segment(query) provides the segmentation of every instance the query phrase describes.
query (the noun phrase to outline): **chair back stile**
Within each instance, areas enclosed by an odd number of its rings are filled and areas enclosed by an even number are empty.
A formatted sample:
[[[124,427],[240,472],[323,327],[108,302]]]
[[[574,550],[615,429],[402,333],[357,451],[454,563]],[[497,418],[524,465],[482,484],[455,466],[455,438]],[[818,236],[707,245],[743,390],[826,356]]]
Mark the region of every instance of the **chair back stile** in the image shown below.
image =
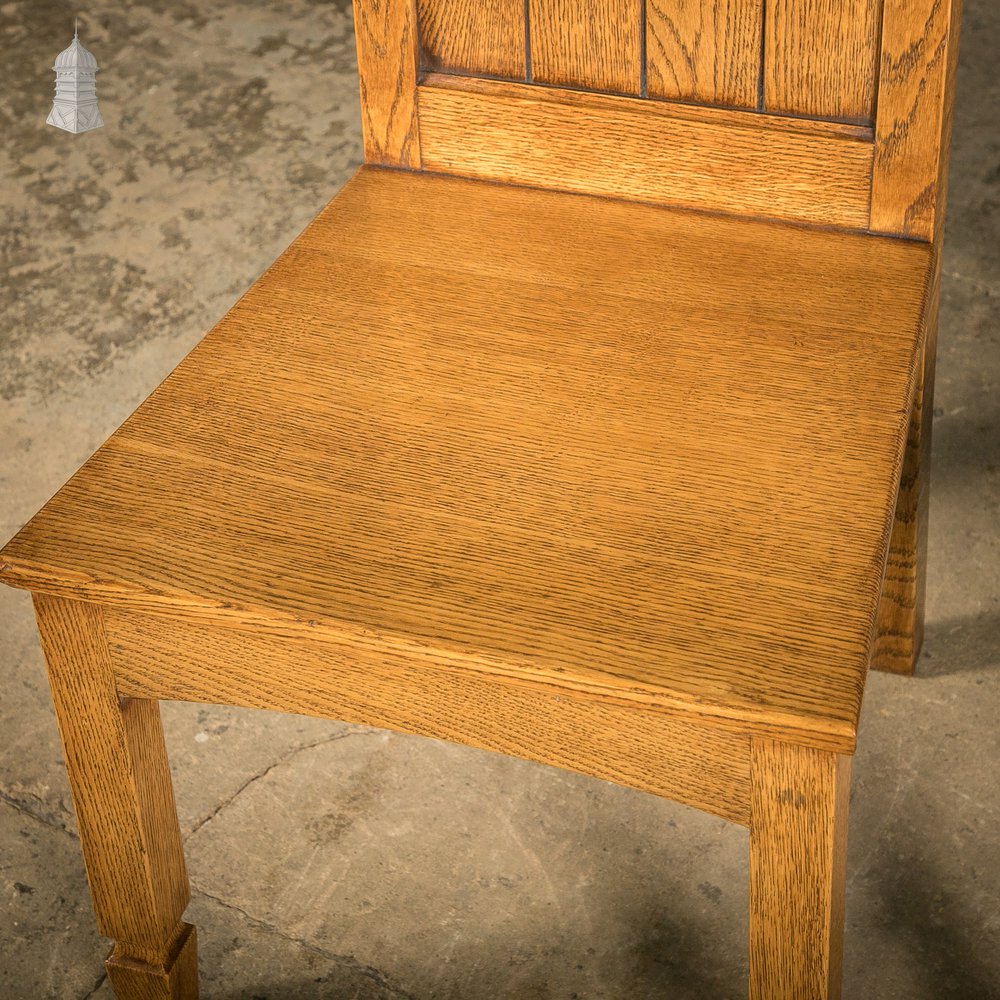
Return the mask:
[[[567,0],[354,0],[366,161],[371,163],[679,206],[932,240],[941,229],[960,0]]]

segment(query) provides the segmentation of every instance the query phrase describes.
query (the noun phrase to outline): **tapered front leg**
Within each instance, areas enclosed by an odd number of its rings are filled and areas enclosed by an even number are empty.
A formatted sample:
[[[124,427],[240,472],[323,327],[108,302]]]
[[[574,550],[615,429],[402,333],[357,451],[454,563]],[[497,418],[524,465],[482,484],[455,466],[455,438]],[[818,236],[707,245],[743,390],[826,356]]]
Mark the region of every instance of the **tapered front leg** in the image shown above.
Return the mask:
[[[119,698],[115,685],[100,606],[36,594],[35,606],[76,812],[84,858],[99,930],[116,942],[106,966],[118,1000],[194,1000],[197,996],[196,942],[194,928],[180,920],[190,897],[158,706],[154,701]]]
[[[769,740],[755,739],[752,745],[751,778],[750,923],[750,1000],[838,1000],[841,995],[841,976],[850,757]]]

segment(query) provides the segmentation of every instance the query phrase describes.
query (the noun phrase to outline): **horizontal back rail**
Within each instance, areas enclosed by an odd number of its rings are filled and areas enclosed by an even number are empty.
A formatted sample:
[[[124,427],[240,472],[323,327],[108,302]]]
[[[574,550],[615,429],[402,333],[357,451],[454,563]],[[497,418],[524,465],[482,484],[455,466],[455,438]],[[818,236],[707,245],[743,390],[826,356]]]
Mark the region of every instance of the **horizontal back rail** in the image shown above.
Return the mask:
[[[427,79],[417,88],[423,169],[478,178],[704,209],[861,229],[867,227],[873,151],[871,143],[855,130],[820,122],[797,122],[792,126],[713,109],[646,107],[631,99],[489,81],[469,81],[437,76]]]

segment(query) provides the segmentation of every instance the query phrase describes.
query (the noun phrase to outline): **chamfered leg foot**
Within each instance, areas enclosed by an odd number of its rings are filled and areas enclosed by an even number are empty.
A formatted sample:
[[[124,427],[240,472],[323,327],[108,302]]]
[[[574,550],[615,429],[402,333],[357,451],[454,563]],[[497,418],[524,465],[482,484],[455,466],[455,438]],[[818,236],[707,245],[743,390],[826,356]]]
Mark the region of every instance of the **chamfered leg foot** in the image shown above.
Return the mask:
[[[104,612],[100,605],[36,594],[35,607],[73,799],[92,901],[100,932],[116,942],[106,966],[117,1000],[197,1000],[196,939],[194,928],[181,921],[190,896],[158,702],[119,697],[106,636]]]
[[[195,926],[182,922],[178,928],[173,949],[163,964],[152,964],[134,959],[123,953],[120,946],[116,946],[106,961],[106,969],[117,1000],[197,1000],[198,994],[197,961],[197,938]]]

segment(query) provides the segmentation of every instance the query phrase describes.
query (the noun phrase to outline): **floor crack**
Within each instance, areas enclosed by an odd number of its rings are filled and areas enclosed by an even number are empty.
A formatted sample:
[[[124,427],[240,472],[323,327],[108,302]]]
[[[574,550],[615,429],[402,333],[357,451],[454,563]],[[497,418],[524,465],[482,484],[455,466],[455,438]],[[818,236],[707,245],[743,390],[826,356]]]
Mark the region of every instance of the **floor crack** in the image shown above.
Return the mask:
[[[53,829],[64,833],[76,840],[76,834],[63,823],[57,821],[39,811],[34,810],[22,799],[0,788],[0,800],[13,808],[20,813],[36,821]]]
[[[104,984],[107,979],[107,974],[106,970],[102,970],[94,985],[80,1000],[90,1000]]]
[[[254,916],[238,905],[227,901],[199,887],[192,882],[191,889],[227,910],[238,914],[249,924],[259,930],[275,935],[288,942],[300,947],[339,967],[359,973],[372,981],[382,989],[389,991],[396,1000],[415,1000],[414,996],[389,981],[388,975],[375,967],[364,964],[352,956],[335,953],[305,940],[291,936],[275,926]],[[332,742],[335,740],[326,740],[320,742]]]
[[[250,777],[230,795],[221,802],[209,813],[197,822],[189,831],[185,839],[192,837],[242,794],[249,787],[269,774],[276,768],[303,752],[350,737],[377,733],[378,729],[366,728],[356,728],[303,745],[294,747],[264,768]]]

